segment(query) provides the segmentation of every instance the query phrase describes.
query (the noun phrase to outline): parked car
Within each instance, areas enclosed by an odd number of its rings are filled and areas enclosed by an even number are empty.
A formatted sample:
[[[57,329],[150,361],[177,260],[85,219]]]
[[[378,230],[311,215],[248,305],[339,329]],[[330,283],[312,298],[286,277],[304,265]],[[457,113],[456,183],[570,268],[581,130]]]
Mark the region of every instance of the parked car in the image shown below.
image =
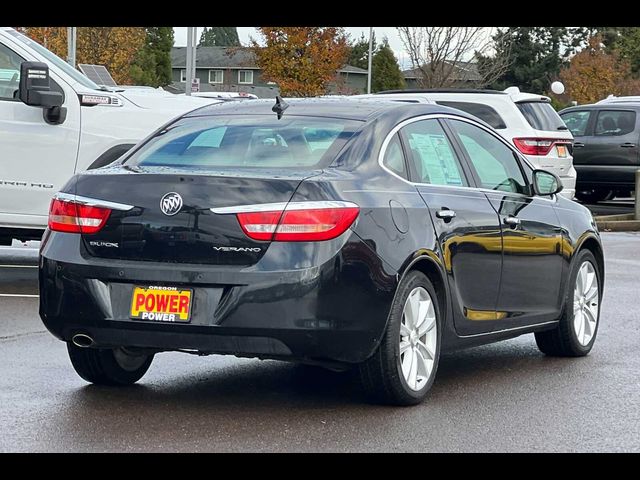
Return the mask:
[[[574,136],[574,164],[578,173],[577,182],[577,198],[589,204],[610,199],[616,196],[628,197],[635,188],[635,173],[640,167],[640,101],[629,101],[621,97],[620,101],[611,99],[593,104],[570,107],[561,111],[560,115]]]
[[[358,367],[365,390],[378,401],[406,405],[422,401],[434,380],[441,352],[498,341],[533,332],[540,350],[549,355],[586,356],[595,342],[604,282],[603,252],[596,224],[587,208],[556,194],[563,188],[557,175],[537,169],[487,124],[461,111],[438,105],[332,99],[294,99],[286,103],[258,100],[204,107],[169,123],[110,166],[77,174],[56,194],[41,247],[39,267],[40,315],[48,330],[66,343],[72,364],[82,379],[99,384],[130,384],[142,378],[158,351],[179,351],[201,355],[213,353],[304,362],[336,369]]]
[[[575,189],[576,172],[572,165],[571,145],[573,137],[551,105],[549,97],[522,92],[516,87],[509,87],[504,91],[469,89],[445,89],[401,90],[381,92],[368,96],[400,99],[405,102],[414,99],[426,99],[441,105],[453,107],[471,114],[483,120],[493,127],[502,136],[519,150],[536,168],[545,169],[559,176],[564,186],[561,195],[573,200]]]
[[[44,47],[13,29],[0,27],[0,138],[2,166],[0,170],[0,245],[11,245],[11,238],[39,240],[47,224],[48,208],[54,193],[76,172],[106,165],[116,159],[139,141],[172,118],[204,105],[222,102],[213,99],[181,98],[162,90],[141,88],[113,89],[99,86]],[[31,95],[26,89],[26,78],[22,81],[21,72],[28,63],[35,67],[33,75],[43,75],[42,84],[33,87]]]

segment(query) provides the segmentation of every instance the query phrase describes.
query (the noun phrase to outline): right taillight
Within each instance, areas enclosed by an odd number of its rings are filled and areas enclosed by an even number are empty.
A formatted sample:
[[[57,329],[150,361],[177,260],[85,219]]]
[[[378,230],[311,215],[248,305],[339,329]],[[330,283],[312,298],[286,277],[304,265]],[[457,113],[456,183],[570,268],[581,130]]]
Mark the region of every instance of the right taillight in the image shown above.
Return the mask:
[[[303,202],[298,202],[287,206],[284,210],[238,213],[236,214],[240,225],[247,236],[255,240],[260,240],[289,242],[294,241],[307,242],[328,240],[338,237],[352,225],[359,213],[359,207],[353,203],[343,206],[317,206],[313,201],[307,205]]]
[[[93,234],[100,231],[110,216],[111,210],[107,208],[87,205],[73,201],[54,198],[51,203],[49,213],[48,226],[50,230],[71,233]]]
[[[521,153],[528,155],[547,155],[556,144],[563,144],[568,146],[571,142],[564,139],[536,138],[514,138],[513,140],[515,145]]]

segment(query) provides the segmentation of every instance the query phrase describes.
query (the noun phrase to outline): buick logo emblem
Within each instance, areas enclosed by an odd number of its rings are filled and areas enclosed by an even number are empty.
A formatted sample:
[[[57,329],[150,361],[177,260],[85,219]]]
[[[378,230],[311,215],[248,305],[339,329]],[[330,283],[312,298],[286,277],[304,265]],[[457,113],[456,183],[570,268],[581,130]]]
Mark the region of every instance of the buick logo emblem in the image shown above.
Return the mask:
[[[178,213],[181,209],[183,205],[183,199],[178,193],[174,192],[170,192],[163,196],[160,202],[160,206],[161,210],[164,214],[168,216],[172,216]]]

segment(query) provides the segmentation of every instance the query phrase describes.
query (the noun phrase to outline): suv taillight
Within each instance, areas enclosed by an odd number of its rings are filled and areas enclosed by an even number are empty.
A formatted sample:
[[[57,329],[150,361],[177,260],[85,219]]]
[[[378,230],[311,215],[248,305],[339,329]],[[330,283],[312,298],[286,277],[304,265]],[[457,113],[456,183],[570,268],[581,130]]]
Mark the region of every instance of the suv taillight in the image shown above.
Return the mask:
[[[91,206],[71,201],[54,198],[51,203],[49,213],[48,226],[51,230],[70,233],[95,234],[102,229],[109,217],[111,210],[103,207]]]
[[[515,145],[521,153],[528,155],[547,155],[555,145],[559,144],[568,146],[572,143],[566,139],[538,138],[514,138],[513,140]]]
[[[346,206],[315,208],[311,206],[305,207],[303,201],[294,205],[290,204],[283,210],[256,212],[237,213],[237,218],[242,229],[247,236],[255,240],[278,241],[305,241],[303,242],[330,240],[339,236],[351,226],[359,214],[359,206]]]

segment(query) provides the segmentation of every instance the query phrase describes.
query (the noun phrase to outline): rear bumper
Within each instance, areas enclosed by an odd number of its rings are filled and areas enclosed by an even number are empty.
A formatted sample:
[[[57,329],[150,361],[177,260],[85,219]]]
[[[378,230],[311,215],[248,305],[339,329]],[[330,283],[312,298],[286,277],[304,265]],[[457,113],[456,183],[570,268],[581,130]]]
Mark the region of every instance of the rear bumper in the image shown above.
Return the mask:
[[[169,350],[193,350],[203,353],[218,353],[330,363],[351,363],[363,361],[374,352],[382,336],[397,282],[396,273],[382,263],[375,253],[349,230],[343,237],[327,242],[309,255],[309,244],[272,244],[260,262],[250,267],[228,267],[105,260],[88,257],[78,235],[47,232],[41,248],[40,265],[40,315],[47,329],[61,340],[68,341],[78,332],[91,336],[98,346],[130,346]],[[190,324],[182,324],[129,319],[133,288],[137,285],[163,285],[194,289]],[[293,269],[285,269],[285,262],[291,263],[292,249],[299,253],[307,251],[307,256]]]

